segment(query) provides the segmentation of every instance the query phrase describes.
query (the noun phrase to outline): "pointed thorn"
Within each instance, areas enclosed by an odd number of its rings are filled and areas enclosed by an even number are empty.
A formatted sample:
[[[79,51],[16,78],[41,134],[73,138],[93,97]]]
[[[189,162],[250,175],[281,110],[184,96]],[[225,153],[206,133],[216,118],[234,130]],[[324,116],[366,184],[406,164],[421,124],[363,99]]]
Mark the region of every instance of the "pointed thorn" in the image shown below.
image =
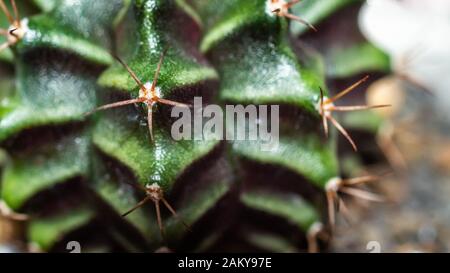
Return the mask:
[[[354,111],[367,110],[379,108],[391,107],[391,105],[357,105],[355,106],[335,106],[331,108],[331,111],[338,111],[343,112]]]
[[[377,139],[377,143],[380,148],[384,154],[390,165],[394,168],[400,169],[400,170],[404,171],[408,169],[408,165],[402,153],[395,143],[394,143],[392,139],[381,132],[378,136]]]
[[[341,210],[341,214],[345,217],[344,218],[348,224],[350,224],[354,222],[349,211],[342,198],[339,198],[339,202]]]
[[[380,177],[378,176],[367,175],[367,176],[358,177],[354,178],[346,179],[343,180],[343,184],[347,186],[351,186],[363,184],[370,182],[376,181],[380,179]]]
[[[290,8],[300,2],[302,0],[293,0],[287,3],[286,4],[287,8]]]
[[[13,9],[15,20],[19,25],[20,27],[20,18],[17,6],[15,0],[11,0],[11,2]]]
[[[403,73],[399,72],[401,73],[397,73],[398,77],[413,85],[415,87],[419,89],[424,91],[425,93],[434,97],[435,97],[435,93],[423,83],[413,77],[406,74],[407,73]]]
[[[168,202],[165,198],[161,198],[162,201],[166,207],[172,214],[175,218],[181,222],[189,232],[193,232],[192,231],[189,225],[185,222],[182,219],[173,208]]]
[[[164,238],[165,237],[164,232],[164,228],[162,222],[160,209],[159,200],[154,200],[155,208],[157,216],[157,221],[160,231],[162,238]]]
[[[15,212],[10,208],[8,206],[4,201],[0,201],[0,216],[2,216],[8,219],[15,221],[21,222],[30,220],[31,217],[30,216],[26,214],[20,213]]]
[[[132,69],[122,60],[117,56],[116,55],[112,55],[127,71],[129,74],[142,90],[146,90],[145,86],[144,85],[141,80],[140,80]]]
[[[327,190],[326,194],[328,206],[328,215],[329,221],[331,228],[331,230],[334,230],[335,224],[335,202],[334,197],[332,192],[328,191]]]
[[[321,87],[319,87],[320,91],[320,113],[322,117],[322,121],[324,129],[325,136],[328,137],[328,125],[325,113],[323,107],[324,97],[324,93]]]
[[[323,231],[323,227],[322,223],[318,222],[316,222],[310,226],[306,235],[307,239],[308,249],[308,253],[318,253],[319,251],[319,246],[318,242],[320,235]]]
[[[12,43],[6,42],[0,45],[0,52],[4,50],[10,46],[12,45],[10,44]]]
[[[163,51],[161,55],[158,63],[157,68],[155,72],[154,77],[152,84],[151,89],[152,94],[156,95],[155,92],[155,90],[159,76],[164,59],[165,56],[169,48],[169,46],[167,46]]]
[[[6,6],[3,0],[0,0],[0,7],[4,13],[6,15],[7,19],[12,26],[14,23],[14,19],[9,11]]]
[[[369,201],[376,202],[385,202],[385,199],[382,197],[373,193],[366,191],[354,188],[347,187],[343,187],[339,190],[342,192],[351,195],[355,197]]]
[[[354,90],[363,83],[369,79],[369,75],[368,75],[363,78],[346,89],[338,93],[338,94],[331,98],[326,101],[325,103],[329,103],[334,102],[340,98],[344,96],[350,92]]]
[[[301,23],[305,25],[311,29],[316,32],[318,32],[317,28],[310,23],[303,19],[299,17],[289,13],[286,13],[285,16],[286,17],[293,20]]]
[[[150,139],[151,144],[152,143],[154,142],[153,127],[153,105],[151,102],[148,106],[148,117],[147,115],[148,127]]]
[[[137,209],[141,207],[147,202],[151,199],[149,198],[151,197],[147,196],[136,205],[132,208],[123,214],[122,213],[122,217],[125,217],[136,210]]]
[[[134,183],[127,181],[125,181],[125,183],[131,186],[136,189],[141,190],[145,192],[147,192],[147,189],[142,185],[138,183]]]
[[[97,108],[91,111],[84,114],[84,116],[88,116],[96,112],[109,109],[120,107],[132,104],[139,103],[143,102],[144,100],[139,98],[137,99],[132,99],[118,102],[104,105]]]
[[[358,149],[355,143],[346,130],[339,124],[337,120],[336,120],[331,116],[328,117],[333,124],[349,142],[353,148],[356,153],[358,150]]]

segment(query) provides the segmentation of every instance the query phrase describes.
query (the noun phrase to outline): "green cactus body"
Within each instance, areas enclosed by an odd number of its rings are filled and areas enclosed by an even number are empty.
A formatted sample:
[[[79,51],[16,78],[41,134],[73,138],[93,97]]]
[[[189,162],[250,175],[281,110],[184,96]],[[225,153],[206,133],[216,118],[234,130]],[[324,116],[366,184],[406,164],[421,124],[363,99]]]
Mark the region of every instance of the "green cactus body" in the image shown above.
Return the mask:
[[[289,22],[268,10],[267,0],[196,0],[192,1],[158,0],[41,1],[35,0],[34,5],[41,11],[27,18],[27,34],[8,52],[1,52],[4,67],[14,66],[15,90],[2,82],[0,110],[0,140],[7,155],[1,179],[1,198],[14,210],[29,214],[28,240],[46,251],[63,251],[69,240],[81,240],[84,251],[153,251],[162,246],[185,251],[232,250],[298,251],[306,249],[305,236],[312,225],[325,219],[326,206],[324,195],[326,183],[339,174],[335,137],[325,138],[322,131],[320,114],[316,108],[320,98],[320,87],[327,91],[321,57],[301,57],[291,44]],[[170,133],[172,122],[169,106],[158,104],[153,108],[153,143],[149,138],[145,105],[131,105],[96,113],[90,116],[84,115],[100,105],[137,97],[140,88],[125,69],[110,56],[111,51],[123,58],[143,83],[151,82],[161,53],[168,47],[157,85],[161,98],[192,104],[194,96],[203,96],[203,102],[224,105],[280,105],[280,137],[278,147],[269,152],[261,150],[259,141],[173,140]],[[157,183],[182,220],[191,226],[192,233],[162,205],[161,209],[165,229],[164,240],[160,234],[153,202],[125,217],[120,216],[141,200],[145,194],[129,184],[145,186]],[[311,5],[311,23],[321,20],[350,1],[331,1],[325,9]],[[307,31],[295,28],[295,34]],[[11,82],[12,75],[4,79]]]

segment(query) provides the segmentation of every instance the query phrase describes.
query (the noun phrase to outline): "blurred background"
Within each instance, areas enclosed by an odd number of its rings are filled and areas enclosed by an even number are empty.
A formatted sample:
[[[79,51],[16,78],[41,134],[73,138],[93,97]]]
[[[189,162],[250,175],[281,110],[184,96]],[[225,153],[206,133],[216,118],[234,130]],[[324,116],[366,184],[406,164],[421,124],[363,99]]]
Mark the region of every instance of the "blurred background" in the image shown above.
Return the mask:
[[[336,1],[339,2],[353,2],[332,15],[332,19],[316,24],[320,31],[316,33],[306,32],[306,28],[299,24],[291,24],[293,34],[303,34],[293,42],[300,48],[310,47],[324,54],[328,72],[330,90],[335,93],[369,73],[371,77],[370,83],[365,85],[367,91],[351,97],[347,103],[359,103],[380,104],[390,100],[392,107],[378,111],[349,113],[339,118],[360,146],[360,153],[354,153],[344,139],[340,144],[341,166],[347,176],[352,177],[368,173],[384,174],[380,182],[375,183],[373,190],[385,196],[387,201],[378,205],[356,200],[346,200],[351,212],[350,219],[339,218],[336,232],[329,251],[334,252],[369,252],[373,250],[384,252],[450,252],[450,99],[448,95],[450,87],[450,0],[386,0],[352,1]],[[13,252],[25,248],[33,252],[33,246],[22,246],[24,216],[12,213],[0,202],[0,252]],[[302,14],[301,5],[297,5],[292,12],[309,21],[311,14]],[[339,43],[331,50],[323,45],[332,41]],[[0,149],[0,165],[5,158]]]
[[[375,128],[359,123],[357,117],[344,117],[358,134],[360,143],[371,138],[367,132],[372,130],[375,135],[375,142],[386,160],[376,160],[362,167],[360,171],[393,170],[375,187],[390,200],[383,204],[353,203],[350,209],[354,220],[340,225],[334,240],[332,251],[339,252],[369,252],[374,245],[368,242],[377,242],[381,252],[448,252],[450,248],[450,103],[449,95],[450,79],[450,7],[450,1],[442,0],[431,1],[409,0],[371,0],[363,4],[359,11],[358,24],[361,34],[371,43],[389,55],[392,71],[391,75],[381,77],[372,82],[367,91],[366,100],[370,103],[378,104],[387,101],[393,102],[392,108],[377,112],[379,119]],[[366,158],[359,158],[349,155],[346,162],[353,173],[358,162],[367,161],[373,147],[365,147]]]

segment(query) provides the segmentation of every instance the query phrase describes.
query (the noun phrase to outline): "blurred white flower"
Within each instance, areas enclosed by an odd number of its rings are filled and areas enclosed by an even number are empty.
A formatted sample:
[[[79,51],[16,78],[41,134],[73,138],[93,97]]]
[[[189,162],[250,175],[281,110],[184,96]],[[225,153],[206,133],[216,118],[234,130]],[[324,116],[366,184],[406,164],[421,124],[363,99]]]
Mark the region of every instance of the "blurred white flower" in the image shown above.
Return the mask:
[[[363,6],[359,19],[360,28],[366,38],[389,54],[392,60],[392,64],[397,71],[401,71],[421,83],[429,89],[434,92],[442,109],[450,119],[450,97],[448,96],[450,87],[450,0],[442,0],[425,1],[421,0],[368,0]]]

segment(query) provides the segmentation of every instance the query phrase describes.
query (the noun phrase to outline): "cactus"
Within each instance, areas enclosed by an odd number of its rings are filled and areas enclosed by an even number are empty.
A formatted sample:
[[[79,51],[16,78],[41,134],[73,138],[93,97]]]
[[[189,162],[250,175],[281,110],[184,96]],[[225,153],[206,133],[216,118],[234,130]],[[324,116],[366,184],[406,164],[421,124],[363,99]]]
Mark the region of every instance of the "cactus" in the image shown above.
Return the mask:
[[[334,204],[342,202],[337,192],[376,199],[373,195],[354,189],[354,185],[373,180],[372,176],[341,180],[335,133],[325,136],[322,127],[331,111],[327,80],[339,74],[344,77],[384,65],[381,54],[369,44],[356,48],[357,54],[370,57],[364,64],[352,64],[350,72],[334,69],[335,75],[329,74],[323,57],[325,53],[299,46],[294,40],[300,35],[306,35],[308,40],[321,33],[320,26],[339,9],[360,4],[354,0],[285,2],[281,0],[152,0],[46,1],[16,1],[23,19],[10,21],[5,48],[0,54],[1,65],[7,73],[2,77],[0,112],[0,141],[6,155],[1,181],[1,198],[9,209],[27,216],[26,240],[44,251],[64,251],[68,242],[79,241],[83,251],[154,251],[163,246],[175,251],[316,251],[327,244],[318,242],[318,234],[328,232],[329,221],[334,222]],[[261,150],[261,141],[220,141],[213,138],[174,141],[171,136],[171,108],[175,105],[191,106],[195,96],[202,96],[204,104],[235,105],[280,105],[279,145],[270,152]],[[11,37],[11,29],[17,29],[19,34]],[[13,15],[14,6],[4,6]]]

